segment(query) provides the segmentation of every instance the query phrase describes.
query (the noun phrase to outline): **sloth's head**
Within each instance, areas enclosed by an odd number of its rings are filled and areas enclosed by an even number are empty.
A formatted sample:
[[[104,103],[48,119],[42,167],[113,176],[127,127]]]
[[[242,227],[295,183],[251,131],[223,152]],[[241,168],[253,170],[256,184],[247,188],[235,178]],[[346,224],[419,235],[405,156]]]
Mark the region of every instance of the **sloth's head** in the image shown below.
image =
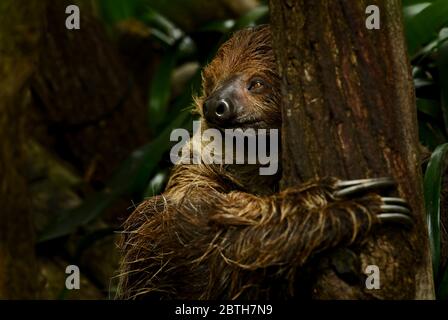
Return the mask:
[[[281,124],[280,101],[280,82],[276,66],[274,54],[271,43],[271,32],[267,25],[254,28],[245,29],[235,33],[232,38],[222,45],[213,61],[205,68],[202,75],[203,79],[203,95],[198,101],[199,111],[209,126],[223,129],[230,128],[267,128],[279,128]]]

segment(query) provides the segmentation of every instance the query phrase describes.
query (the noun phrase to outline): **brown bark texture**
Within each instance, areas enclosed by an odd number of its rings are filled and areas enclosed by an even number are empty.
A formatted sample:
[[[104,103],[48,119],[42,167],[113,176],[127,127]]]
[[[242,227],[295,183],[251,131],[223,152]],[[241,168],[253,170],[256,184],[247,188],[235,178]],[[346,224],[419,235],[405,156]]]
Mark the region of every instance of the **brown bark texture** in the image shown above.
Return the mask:
[[[31,85],[34,105],[33,118],[30,122],[30,129],[40,142],[56,152],[58,156],[75,166],[88,182],[99,183],[99,187],[112,174],[118,165],[129,153],[149,139],[147,109],[141,93],[116,46],[108,37],[107,33],[96,17],[88,1],[76,1],[80,8],[80,30],[67,30],[65,24],[66,14],[64,9],[74,1],[41,1],[47,17],[42,45],[45,51],[40,60],[39,67]]]
[[[38,56],[38,44],[40,35],[41,19],[40,1],[34,0],[21,1],[13,0],[1,0],[0,5],[0,19],[1,23],[0,34],[0,207],[0,299],[28,299],[36,298],[37,269],[34,248],[34,229],[30,204],[25,178],[22,174],[24,162],[25,120],[29,109],[30,99],[30,93],[27,87],[35,66]]]
[[[355,179],[388,176],[393,177],[398,183],[398,195],[406,199],[412,209],[415,225],[411,231],[395,226],[383,226],[373,234],[365,246],[350,249],[357,259],[348,259],[347,253],[334,255],[328,259],[322,258],[316,271],[317,279],[313,286],[313,297],[321,299],[434,299],[434,291],[430,255],[425,218],[419,157],[416,112],[414,92],[404,38],[401,14],[402,7],[399,0],[351,1],[315,0],[270,0],[270,7],[274,42],[283,88],[283,131],[282,136],[283,170],[282,188],[291,186],[315,177],[333,176],[343,179]],[[343,277],[341,271],[351,269],[349,265],[352,260],[360,262],[359,274],[369,265],[378,265],[380,272],[380,290],[366,289],[364,279],[351,281]],[[380,30],[367,30],[365,22],[367,5],[378,5],[380,12]]]

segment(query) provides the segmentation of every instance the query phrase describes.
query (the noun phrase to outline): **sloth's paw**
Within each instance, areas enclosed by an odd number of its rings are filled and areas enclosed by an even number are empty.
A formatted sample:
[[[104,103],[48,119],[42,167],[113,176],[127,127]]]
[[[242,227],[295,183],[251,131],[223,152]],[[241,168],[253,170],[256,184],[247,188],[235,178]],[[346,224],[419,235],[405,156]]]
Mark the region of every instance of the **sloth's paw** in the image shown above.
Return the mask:
[[[336,182],[335,190],[333,194],[335,198],[350,198],[357,197],[363,194],[373,192],[379,194],[381,201],[380,209],[377,216],[381,222],[395,222],[407,225],[412,225],[413,221],[410,209],[408,203],[404,199],[397,197],[385,197],[380,194],[384,192],[388,189],[396,187],[396,182],[391,178],[385,177],[383,178],[377,178],[341,181]]]

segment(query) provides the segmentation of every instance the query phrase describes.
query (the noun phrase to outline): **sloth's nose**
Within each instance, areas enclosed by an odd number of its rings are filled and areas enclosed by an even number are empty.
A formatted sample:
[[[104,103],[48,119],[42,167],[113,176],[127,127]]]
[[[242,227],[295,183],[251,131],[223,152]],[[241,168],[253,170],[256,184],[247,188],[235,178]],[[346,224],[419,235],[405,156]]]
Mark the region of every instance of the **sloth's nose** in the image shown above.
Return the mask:
[[[205,102],[203,107],[205,119],[209,122],[215,124],[219,126],[224,126],[229,123],[234,119],[236,115],[234,106],[231,99],[222,98],[220,99],[212,99]]]

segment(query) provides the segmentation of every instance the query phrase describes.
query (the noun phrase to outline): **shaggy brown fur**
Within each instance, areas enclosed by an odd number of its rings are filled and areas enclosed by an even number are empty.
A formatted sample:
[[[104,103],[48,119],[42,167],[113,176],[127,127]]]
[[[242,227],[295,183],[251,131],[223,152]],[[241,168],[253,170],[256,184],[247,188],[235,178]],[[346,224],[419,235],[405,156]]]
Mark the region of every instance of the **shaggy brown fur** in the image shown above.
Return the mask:
[[[336,179],[319,179],[276,193],[278,177],[259,176],[256,166],[201,165],[175,165],[164,194],[145,200],[126,221],[121,248],[123,252],[120,280],[119,298],[193,299],[282,298],[296,296],[298,272],[312,256],[327,249],[362,242],[374,225],[378,224],[377,214],[381,203],[380,196],[373,194],[349,201],[332,197]],[[240,98],[245,109],[238,117],[265,128],[281,128],[279,80],[271,44],[270,30],[267,26],[237,32],[219,51],[216,57],[203,73],[203,96],[195,100],[200,114],[203,102],[230,78],[238,75],[244,83],[256,75],[265,80],[265,89],[261,93],[244,95]],[[209,125],[202,119],[205,128]]]

